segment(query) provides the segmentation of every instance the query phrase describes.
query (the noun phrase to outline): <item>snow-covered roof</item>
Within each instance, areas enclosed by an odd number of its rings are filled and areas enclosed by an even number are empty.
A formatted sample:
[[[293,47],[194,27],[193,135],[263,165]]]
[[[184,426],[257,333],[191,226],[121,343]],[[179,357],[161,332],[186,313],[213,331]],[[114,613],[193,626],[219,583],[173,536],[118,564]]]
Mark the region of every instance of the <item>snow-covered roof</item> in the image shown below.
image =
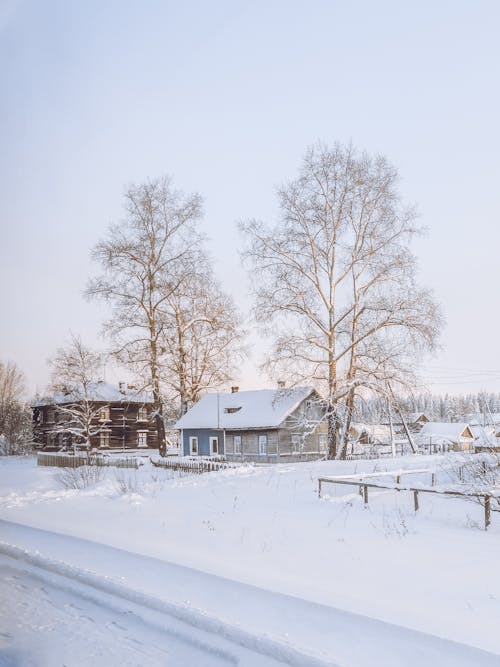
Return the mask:
[[[428,440],[430,438],[442,438],[457,442],[461,437],[471,437],[463,434],[468,430],[470,431],[468,423],[442,422],[426,422],[423,426],[419,434],[420,438]]]
[[[240,429],[278,427],[301,403],[315,391],[312,387],[296,387],[284,389],[244,391],[232,393],[211,393],[206,395],[198,402],[176,423],[175,428],[180,429]]]
[[[498,442],[495,436],[495,430],[491,427],[485,427],[478,425],[471,425],[470,429],[474,436],[476,440],[476,445],[497,447],[499,443]]]
[[[429,420],[426,414],[425,413],[420,411],[421,412],[417,412],[409,413],[407,416],[407,422],[411,424],[414,424],[418,422],[428,422]]]
[[[391,442],[391,433],[390,426],[383,424],[374,424],[356,423],[351,425],[350,431],[351,435],[359,439],[365,434],[366,434],[373,443],[381,443],[385,444]]]
[[[89,384],[88,391],[88,395],[90,400],[97,402],[111,403],[115,402],[138,403],[153,403],[153,395],[149,392],[140,391],[123,383],[120,386],[104,382],[94,382]],[[81,386],[68,393],[59,392],[38,399],[32,403],[32,407],[46,406],[52,404],[64,404],[82,400],[85,394],[83,386]]]

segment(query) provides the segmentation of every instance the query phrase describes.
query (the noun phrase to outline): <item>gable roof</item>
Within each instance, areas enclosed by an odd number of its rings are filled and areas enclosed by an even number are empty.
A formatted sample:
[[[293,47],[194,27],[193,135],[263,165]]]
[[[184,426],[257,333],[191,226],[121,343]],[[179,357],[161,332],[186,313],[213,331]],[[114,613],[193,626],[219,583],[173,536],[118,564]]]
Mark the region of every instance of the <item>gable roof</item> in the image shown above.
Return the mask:
[[[425,412],[412,412],[414,413],[409,413],[407,416],[407,420],[409,424],[415,424],[418,422],[422,423],[426,423],[430,421]]]
[[[271,427],[276,428],[307,398],[315,391],[313,387],[297,387],[288,389],[243,391],[234,393],[213,393],[207,394],[188,411],[174,426],[178,429],[226,429],[267,428]]]
[[[89,384],[88,394],[91,400],[96,402],[111,403],[115,402],[138,403],[153,403],[153,398],[151,392],[142,392],[129,388],[125,383],[121,389],[118,385],[102,382],[93,382]],[[83,387],[81,385],[69,393],[57,392],[52,395],[40,398],[32,403],[32,407],[40,407],[55,404],[65,404],[77,402],[83,399],[84,395]]]
[[[452,441],[457,441],[462,437],[473,438],[473,436],[468,423],[442,422],[426,422],[423,426],[419,434],[423,438],[428,438],[432,437],[448,439]]]

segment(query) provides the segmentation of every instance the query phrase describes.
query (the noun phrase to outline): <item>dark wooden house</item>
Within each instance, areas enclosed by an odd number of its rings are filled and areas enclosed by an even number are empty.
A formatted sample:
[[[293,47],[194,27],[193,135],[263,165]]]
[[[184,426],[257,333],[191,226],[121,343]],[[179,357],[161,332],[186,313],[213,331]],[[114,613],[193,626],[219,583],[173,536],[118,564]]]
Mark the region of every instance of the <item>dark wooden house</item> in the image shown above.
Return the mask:
[[[208,393],[180,419],[175,426],[181,433],[181,449],[185,456],[206,456],[223,455],[229,459],[272,463],[320,458],[325,455],[327,448],[327,425],[323,417],[324,411],[321,399],[312,387],[281,388],[274,390],[239,391],[235,386],[231,393]]]
[[[117,386],[103,382],[96,382],[88,386],[86,403],[92,416],[91,423],[90,449],[123,449],[158,448],[158,436],[154,418],[152,397],[149,393],[137,391],[135,387],[121,383]],[[60,392],[35,401],[32,405],[34,438],[37,448],[52,451],[67,449],[84,444],[85,439],[79,435],[73,424],[75,420],[74,416],[81,407],[83,402],[81,389],[72,391]]]

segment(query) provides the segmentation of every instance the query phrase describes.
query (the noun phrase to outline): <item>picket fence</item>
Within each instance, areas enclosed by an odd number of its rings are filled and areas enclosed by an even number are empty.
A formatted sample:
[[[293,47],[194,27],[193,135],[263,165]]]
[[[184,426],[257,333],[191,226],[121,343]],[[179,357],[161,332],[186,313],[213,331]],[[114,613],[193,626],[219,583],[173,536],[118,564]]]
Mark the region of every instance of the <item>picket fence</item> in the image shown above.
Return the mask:
[[[155,460],[150,459],[153,466],[160,468],[164,468],[172,470],[177,470],[194,474],[198,474],[217,471],[225,469],[237,467],[238,464],[230,463],[220,458],[190,459],[180,458],[176,460],[172,459]]]
[[[43,453],[37,452],[37,465],[42,466],[50,466],[68,468],[75,468],[88,465],[92,466],[101,467],[132,468],[138,469],[140,464],[136,458],[132,457],[108,457],[91,455],[91,456],[70,455]]]

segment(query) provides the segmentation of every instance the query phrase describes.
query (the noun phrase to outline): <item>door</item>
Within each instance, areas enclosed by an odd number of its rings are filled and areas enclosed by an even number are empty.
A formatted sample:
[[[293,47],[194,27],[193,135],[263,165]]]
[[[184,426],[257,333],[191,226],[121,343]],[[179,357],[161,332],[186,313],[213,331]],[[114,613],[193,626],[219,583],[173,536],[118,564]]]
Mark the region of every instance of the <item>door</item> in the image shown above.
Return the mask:
[[[258,443],[259,455],[267,455],[267,448],[268,442],[267,435],[259,435],[258,438]]]

